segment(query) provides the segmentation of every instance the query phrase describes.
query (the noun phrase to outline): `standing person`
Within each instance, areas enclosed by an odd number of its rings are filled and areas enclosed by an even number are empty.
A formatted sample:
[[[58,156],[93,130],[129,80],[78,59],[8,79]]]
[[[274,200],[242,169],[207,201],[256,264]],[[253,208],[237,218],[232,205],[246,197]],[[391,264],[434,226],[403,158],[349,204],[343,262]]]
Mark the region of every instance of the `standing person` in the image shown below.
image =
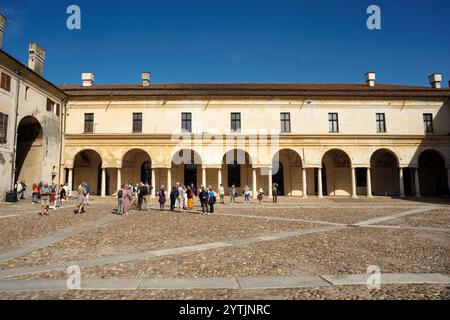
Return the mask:
[[[78,209],[76,212],[76,213],[81,214],[85,212],[85,202],[86,190],[85,188],[86,184],[85,182],[81,182],[79,186],[77,191],[78,193]]]
[[[259,186],[258,189],[258,195],[257,197],[260,204],[262,203],[264,196],[264,192],[261,186]]]
[[[122,215],[123,215],[124,211],[124,186],[120,186],[122,187],[117,191],[118,205],[117,214]]]
[[[88,183],[85,183],[85,205],[90,205],[89,200],[89,199],[91,192],[91,188]]]
[[[244,197],[246,206],[248,203],[249,205],[250,200],[250,196],[251,192],[250,193],[250,188],[246,185],[244,188]]]
[[[148,208],[151,208],[153,204],[152,201],[153,203],[153,198],[152,194],[153,186],[148,183],[149,182],[146,182],[146,186],[148,190],[147,200],[148,206]]]
[[[67,195],[66,190],[62,184],[60,185],[59,194],[60,204],[60,208],[64,208],[64,204],[66,200]]]
[[[278,189],[278,185],[277,183],[273,183],[272,187],[272,191],[273,203],[277,203]]]
[[[187,189],[184,185],[183,188],[183,209],[186,210],[188,209],[188,200]]]
[[[72,194],[71,187],[69,187],[67,183],[65,183],[63,188],[65,189],[66,193],[67,200]]]
[[[20,181],[17,181],[15,187],[15,188],[17,195],[18,199],[22,199],[23,186],[22,185]]]
[[[195,196],[197,195],[197,191],[195,187],[194,183],[190,183],[192,184],[190,185],[191,189]]]
[[[202,186],[199,193],[199,197],[201,205],[202,210],[202,214],[205,215],[207,212],[208,214],[208,208],[207,204],[208,200],[208,193],[203,186]]]
[[[132,193],[131,186],[128,184],[127,183],[123,189],[123,211],[125,215],[128,215],[129,213],[129,209],[132,197]]]
[[[170,194],[170,211],[175,211],[176,204],[177,198],[177,187],[175,186],[173,186],[171,191]]]
[[[38,202],[39,190],[39,188],[37,184],[35,183],[33,183],[32,188],[32,203],[34,204]]]
[[[49,213],[50,200],[51,190],[46,182],[41,189],[40,187],[41,210],[41,216],[47,215],[48,217]]]
[[[178,182],[177,185],[177,206],[178,212],[181,212],[181,208],[183,207],[183,199],[184,201],[183,194],[183,188]]]
[[[220,200],[220,204],[225,204],[224,198],[225,194],[225,191],[223,185],[224,184],[220,184],[219,189],[218,191]]]
[[[212,187],[210,185],[208,193],[208,197],[209,213],[213,213],[214,211],[214,205],[216,201],[216,197]]]
[[[164,208],[166,200],[165,188],[164,185],[162,185],[158,193],[159,200],[158,201],[160,205],[160,210],[163,211],[164,211]]]
[[[187,189],[186,194],[187,192],[187,201],[188,207],[191,211],[193,209],[194,205],[194,199],[195,195],[190,186],[188,186]]]
[[[148,200],[148,196],[149,192],[147,185],[142,183],[140,183],[139,192],[139,198],[140,196],[139,203],[139,210],[143,211],[147,211],[149,206]]]
[[[56,207],[57,195],[57,191],[55,185],[52,183],[50,186],[51,191],[50,200],[50,209],[55,209]]]
[[[25,181],[22,180],[20,183],[22,187],[22,189],[20,199],[25,199],[26,195],[27,185],[26,187]]]
[[[235,206],[236,202],[236,199],[237,193],[235,185],[233,184],[231,188],[230,189],[230,201],[232,205],[234,204]]]

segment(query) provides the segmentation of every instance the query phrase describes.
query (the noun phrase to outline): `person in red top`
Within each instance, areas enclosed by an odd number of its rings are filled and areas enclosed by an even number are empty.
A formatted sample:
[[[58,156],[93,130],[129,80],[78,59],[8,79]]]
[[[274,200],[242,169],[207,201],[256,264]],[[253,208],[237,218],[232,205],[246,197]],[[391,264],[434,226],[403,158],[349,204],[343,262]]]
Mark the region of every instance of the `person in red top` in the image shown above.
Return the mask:
[[[35,182],[32,186],[32,202],[33,204],[38,203],[39,197],[40,188],[39,187]]]

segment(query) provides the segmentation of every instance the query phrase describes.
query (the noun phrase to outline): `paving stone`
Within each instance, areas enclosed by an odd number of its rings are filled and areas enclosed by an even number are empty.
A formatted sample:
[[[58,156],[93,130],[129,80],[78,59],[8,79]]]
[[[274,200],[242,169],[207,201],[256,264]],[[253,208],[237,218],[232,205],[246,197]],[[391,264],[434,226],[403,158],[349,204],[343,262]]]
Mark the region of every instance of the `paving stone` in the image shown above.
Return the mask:
[[[238,278],[238,281],[242,289],[257,289],[280,288],[293,288],[314,287],[329,286],[330,284],[318,276],[297,276],[293,277],[260,277]]]

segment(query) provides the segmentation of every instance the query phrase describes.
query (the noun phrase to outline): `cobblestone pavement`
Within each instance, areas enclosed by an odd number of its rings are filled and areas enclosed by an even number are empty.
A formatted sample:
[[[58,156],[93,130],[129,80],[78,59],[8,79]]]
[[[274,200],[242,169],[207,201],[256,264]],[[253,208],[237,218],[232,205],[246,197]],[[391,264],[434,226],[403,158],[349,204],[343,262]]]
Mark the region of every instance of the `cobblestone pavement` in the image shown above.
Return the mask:
[[[50,217],[39,217],[39,206],[26,203],[0,206],[0,258],[0,280],[29,280],[66,279],[65,266],[80,260],[82,277],[103,279],[124,278],[201,278],[315,276],[324,275],[365,274],[369,265],[379,266],[382,273],[434,274],[450,275],[450,199],[393,199],[379,198],[367,199],[331,198],[319,199],[313,198],[280,198],[279,205],[266,201],[262,204],[216,206],[216,213],[208,216],[201,215],[197,207],[193,210],[180,213],[161,212],[155,209],[146,212],[132,211],[129,216],[114,216],[115,199],[109,198],[94,198],[85,215],[75,215],[72,207],[51,211]],[[0,299],[91,299],[296,299],[449,299],[448,283],[424,284],[390,284],[371,292],[363,285],[253,290],[220,289],[210,290],[109,290],[0,292]],[[10,255],[22,250],[24,254]],[[102,221],[110,216],[116,218]],[[46,242],[47,238],[55,241]]]

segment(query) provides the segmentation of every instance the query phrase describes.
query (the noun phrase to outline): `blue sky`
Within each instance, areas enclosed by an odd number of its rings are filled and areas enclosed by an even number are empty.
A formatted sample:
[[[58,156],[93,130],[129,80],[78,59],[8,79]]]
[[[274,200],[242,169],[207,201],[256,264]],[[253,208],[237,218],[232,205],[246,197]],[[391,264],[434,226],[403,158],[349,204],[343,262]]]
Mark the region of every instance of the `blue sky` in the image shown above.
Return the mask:
[[[27,50],[29,41],[36,41],[46,49],[45,77],[56,84],[81,83],[81,72],[95,72],[95,83],[139,83],[141,71],[150,71],[154,82],[363,82],[364,72],[376,71],[378,82],[418,85],[428,85],[427,76],[434,72],[441,72],[446,82],[450,77],[450,1],[375,0],[371,1],[355,0],[302,1],[298,0],[256,1],[236,0],[218,1],[189,0],[183,1],[134,1],[0,0],[0,10],[9,18],[3,49],[23,62],[27,62]],[[370,30],[366,29],[366,9],[372,3],[381,7],[382,30]],[[81,30],[73,31],[66,29],[66,9],[71,3],[81,7]]]

